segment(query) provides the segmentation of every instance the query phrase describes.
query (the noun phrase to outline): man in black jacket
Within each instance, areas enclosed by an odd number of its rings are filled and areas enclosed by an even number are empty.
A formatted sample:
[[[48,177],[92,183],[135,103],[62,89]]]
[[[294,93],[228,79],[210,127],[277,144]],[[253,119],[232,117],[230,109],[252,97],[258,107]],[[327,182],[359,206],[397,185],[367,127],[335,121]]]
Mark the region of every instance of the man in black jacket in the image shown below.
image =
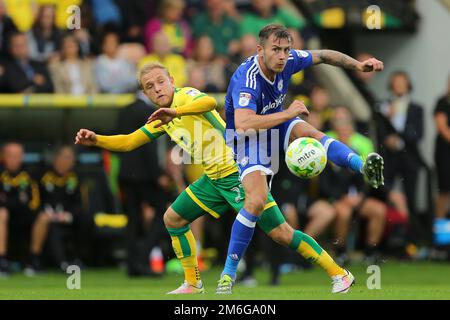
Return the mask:
[[[22,245],[29,246],[29,256],[27,257],[25,273],[31,276],[41,269],[40,262],[40,258],[47,233],[49,221],[47,215],[39,210],[40,206],[40,196],[37,182],[32,178],[28,171],[23,168],[24,148],[20,143],[12,142],[7,142],[2,148],[2,161],[4,166],[4,170],[0,171],[0,277],[9,274],[9,264],[8,262],[10,245],[15,245],[17,254],[16,257],[24,260],[23,254],[25,249]]]
[[[401,188],[405,193],[407,198],[408,206],[412,221],[417,212],[415,207],[417,182],[419,169],[424,164],[419,149],[419,143],[423,135],[424,126],[423,119],[423,108],[412,100],[410,94],[412,90],[412,84],[406,72],[399,71],[392,74],[390,80],[390,89],[392,93],[392,98],[385,103],[380,105],[379,110],[379,124],[378,131],[382,154],[385,160],[385,183],[388,190],[397,189],[396,178],[398,178],[402,181]]]
[[[53,93],[53,85],[46,65],[42,63],[34,61],[29,58],[29,51],[26,34],[22,33],[13,33],[9,39],[9,47],[10,57],[4,64],[4,72],[3,77],[4,85],[4,91],[11,93]]]
[[[437,101],[434,111],[434,118],[437,131],[435,149],[435,162],[437,171],[438,189],[438,195],[436,205],[436,218],[445,218],[450,209],[450,77],[449,75],[447,93]]]
[[[58,148],[54,153],[52,168],[46,171],[40,180],[40,190],[42,207],[42,211],[46,213],[51,222],[48,233],[47,244],[52,259],[64,273],[69,263],[70,259],[80,263],[80,258],[85,258],[86,254],[91,244],[94,228],[92,217],[83,211],[82,204],[81,189],[79,177],[75,170],[76,157],[75,152],[72,147],[66,145]],[[69,244],[72,244],[73,249],[71,253]]]

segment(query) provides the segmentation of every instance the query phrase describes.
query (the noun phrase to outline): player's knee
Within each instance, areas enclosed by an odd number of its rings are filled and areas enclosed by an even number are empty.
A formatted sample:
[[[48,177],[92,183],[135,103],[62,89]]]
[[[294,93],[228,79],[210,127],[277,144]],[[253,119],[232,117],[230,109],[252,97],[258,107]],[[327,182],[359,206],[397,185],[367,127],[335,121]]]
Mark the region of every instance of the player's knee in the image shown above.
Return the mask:
[[[256,197],[252,199],[249,199],[245,205],[245,207],[250,213],[259,215],[259,214],[263,212],[266,201],[267,198],[260,197]]]
[[[166,227],[167,228],[178,228],[182,227],[186,225],[186,221],[179,216],[174,210],[169,207],[163,216],[163,220]]]
[[[262,213],[267,202],[268,192],[269,191],[264,191],[260,190],[257,192],[253,192],[249,190],[249,191],[246,192],[246,197],[244,206],[249,212],[254,214],[258,214],[258,215]]]

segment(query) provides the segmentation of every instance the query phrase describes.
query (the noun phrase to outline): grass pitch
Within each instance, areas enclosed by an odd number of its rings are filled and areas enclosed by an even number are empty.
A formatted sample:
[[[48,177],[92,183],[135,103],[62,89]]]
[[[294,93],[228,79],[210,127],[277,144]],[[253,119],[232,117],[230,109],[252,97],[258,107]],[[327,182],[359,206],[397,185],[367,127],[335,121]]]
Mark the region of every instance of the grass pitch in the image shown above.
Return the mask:
[[[381,289],[368,290],[367,285],[367,279],[371,274],[367,274],[367,267],[361,264],[353,265],[349,268],[355,276],[357,283],[348,294],[333,295],[330,293],[331,283],[325,273],[317,267],[308,271],[298,271],[283,275],[279,286],[269,286],[269,273],[260,269],[256,274],[258,287],[235,286],[234,294],[230,296],[216,296],[214,292],[221,269],[215,268],[201,274],[207,293],[203,295],[187,296],[169,296],[164,293],[176,288],[183,280],[182,275],[166,275],[160,278],[128,278],[123,271],[116,269],[86,269],[81,271],[81,290],[67,290],[66,283],[69,275],[61,273],[49,273],[31,278],[17,273],[5,279],[0,279],[0,299],[136,299],[177,300],[177,299],[210,300],[220,299],[259,300],[279,299],[284,300],[334,299],[377,299],[450,299],[450,263],[412,262],[405,263],[395,262],[389,262],[380,266],[381,270]]]

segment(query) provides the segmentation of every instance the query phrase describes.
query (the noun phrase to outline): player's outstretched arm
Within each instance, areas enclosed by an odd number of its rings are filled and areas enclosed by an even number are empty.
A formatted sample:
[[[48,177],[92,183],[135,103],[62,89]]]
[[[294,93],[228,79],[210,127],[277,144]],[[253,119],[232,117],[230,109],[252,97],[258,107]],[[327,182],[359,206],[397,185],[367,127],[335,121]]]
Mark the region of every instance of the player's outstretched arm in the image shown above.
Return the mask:
[[[269,129],[274,127],[284,122],[296,117],[300,115],[304,115],[308,116],[309,112],[303,102],[295,100],[288,108],[282,111],[271,114],[265,115],[258,115],[255,111],[250,109],[242,108],[235,109],[235,126],[237,130],[245,131],[251,129],[257,130],[262,129]]]
[[[368,59],[362,62],[360,62],[349,56],[343,53],[337,51],[331,50],[312,50],[308,52],[312,53],[313,60],[313,64],[319,64],[323,63],[341,67],[351,70],[364,72],[381,71],[385,68],[383,62],[373,58]]]
[[[155,129],[170,122],[176,117],[191,115],[196,115],[205,113],[210,111],[216,108],[217,104],[216,100],[212,97],[205,95],[193,101],[183,105],[176,108],[161,108],[152,113],[150,117],[148,118],[147,123],[148,124],[157,120],[160,120],[160,123],[156,124]]]
[[[98,135],[94,132],[86,129],[80,129],[77,134],[75,138],[75,144],[87,146],[94,146],[102,148],[108,150],[116,152],[125,152],[133,150],[146,143],[149,142],[149,139],[143,131],[137,130],[131,134],[125,135],[116,135],[110,136]]]

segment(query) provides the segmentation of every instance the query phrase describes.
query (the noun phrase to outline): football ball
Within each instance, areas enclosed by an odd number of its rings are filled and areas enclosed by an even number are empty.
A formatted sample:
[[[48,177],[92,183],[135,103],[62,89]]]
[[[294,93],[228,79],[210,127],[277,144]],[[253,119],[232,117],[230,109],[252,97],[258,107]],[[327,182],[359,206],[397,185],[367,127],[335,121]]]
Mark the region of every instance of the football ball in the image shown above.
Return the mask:
[[[303,137],[297,139],[290,143],[286,151],[285,157],[285,161],[290,172],[303,179],[308,179],[319,175],[324,169],[327,162],[327,155],[325,149],[321,143],[313,138],[307,137]]]

